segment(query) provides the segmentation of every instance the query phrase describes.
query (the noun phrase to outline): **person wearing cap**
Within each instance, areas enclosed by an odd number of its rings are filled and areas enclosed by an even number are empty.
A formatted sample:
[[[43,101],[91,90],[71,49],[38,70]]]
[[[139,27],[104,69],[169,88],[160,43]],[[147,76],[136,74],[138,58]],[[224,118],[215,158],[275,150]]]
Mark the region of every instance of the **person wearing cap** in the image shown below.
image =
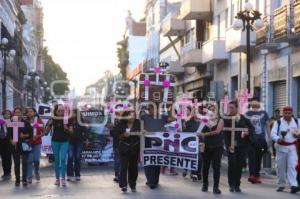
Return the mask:
[[[289,106],[283,107],[283,117],[276,121],[273,125],[271,133],[273,142],[276,142],[275,147],[277,152],[276,157],[277,167],[278,187],[277,191],[281,192],[285,189],[286,181],[286,177],[291,187],[290,192],[294,194],[300,190],[297,180],[297,173],[296,168],[298,160],[297,149],[296,147],[297,139],[296,135],[299,133],[299,128],[298,121],[293,116],[293,108]]]

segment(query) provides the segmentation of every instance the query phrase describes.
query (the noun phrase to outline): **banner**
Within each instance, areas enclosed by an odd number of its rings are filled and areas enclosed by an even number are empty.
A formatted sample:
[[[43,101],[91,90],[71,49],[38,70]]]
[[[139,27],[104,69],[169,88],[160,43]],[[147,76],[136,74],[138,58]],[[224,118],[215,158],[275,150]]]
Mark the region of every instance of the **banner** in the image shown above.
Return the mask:
[[[109,134],[109,130],[106,128],[107,120],[107,116],[105,116],[104,110],[90,110],[86,111],[81,111],[82,119],[84,121],[80,121],[88,127],[86,138],[82,154],[82,161],[86,163],[100,163],[109,162],[113,161],[113,149],[112,138]]]
[[[45,127],[48,121],[51,116],[51,107],[47,104],[36,104],[36,110],[38,114],[42,120],[44,124]],[[51,143],[52,134],[48,134],[47,136],[43,136],[42,139],[42,145],[41,149],[42,153],[47,154],[53,154],[52,150]]]
[[[193,170],[198,170],[198,157],[199,149],[198,145],[199,141],[195,133],[189,133],[161,132],[157,132],[145,136],[145,146],[143,156],[143,162],[144,166],[155,165],[166,166],[184,169]]]

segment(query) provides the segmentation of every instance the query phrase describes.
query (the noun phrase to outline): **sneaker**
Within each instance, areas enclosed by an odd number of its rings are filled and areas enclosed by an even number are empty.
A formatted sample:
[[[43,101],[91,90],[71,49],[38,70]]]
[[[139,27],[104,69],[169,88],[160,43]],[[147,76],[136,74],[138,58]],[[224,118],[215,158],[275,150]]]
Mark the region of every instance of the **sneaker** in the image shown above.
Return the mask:
[[[114,182],[119,183],[119,178],[117,177],[116,176],[113,180]]]
[[[262,182],[259,176],[255,176],[254,180],[255,178],[255,183],[259,184],[263,183]]]
[[[235,187],[235,192],[240,193],[243,191],[239,188],[241,187]]]
[[[256,182],[256,177],[252,175],[248,178],[248,181],[252,183],[253,184],[257,183]]]
[[[11,178],[11,174],[4,174],[6,175],[2,175],[1,177],[3,181],[10,180]]]
[[[28,183],[25,181],[26,182],[22,182],[23,186],[23,187],[27,187]]]
[[[202,191],[203,192],[207,192],[208,190],[208,186],[204,185],[203,184]]]
[[[16,187],[19,187],[20,186],[20,182],[18,181],[16,181],[15,184]]]
[[[283,192],[285,188],[283,187],[278,187],[276,191],[279,192]]]
[[[137,192],[136,187],[132,187],[131,190],[134,194],[135,193]]]
[[[80,179],[81,181],[80,176],[76,176],[75,179],[76,181],[80,181]]]
[[[121,189],[123,193],[126,193],[127,191],[127,187],[122,187]]]
[[[61,185],[64,187],[66,187],[66,181],[63,177],[61,180]]]
[[[32,184],[32,178],[31,177],[27,179],[28,184]]]
[[[40,181],[40,176],[38,172],[37,174],[35,174],[36,181],[40,182],[38,181]]]
[[[217,187],[216,186],[213,190],[213,193],[218,195],[222,193],[220,189]]]
[[[54,184],[54,185],[59,186],[60,186],[60,180],[58,179],[57,178]]]
[[[69,176],[67,176],[67,181],[72,182],[73,181],[73,177]]]
[[[235,189],[232,185],[229,189],[230,192],[234,192],[235,190]]]
[[[300,191],[300,187],[292,186],[290,192],[292,194],[294,194]]]

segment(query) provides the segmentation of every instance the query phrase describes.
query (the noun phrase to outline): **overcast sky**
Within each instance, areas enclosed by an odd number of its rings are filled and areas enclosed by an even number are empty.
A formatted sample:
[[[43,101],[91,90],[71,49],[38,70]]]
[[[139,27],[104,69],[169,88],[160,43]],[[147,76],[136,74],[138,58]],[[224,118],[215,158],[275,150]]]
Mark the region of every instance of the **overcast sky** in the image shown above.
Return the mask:
[[[127,10],[131,10],[134,18],[138,20],[144,16],[144,0],[41,0],[44,10],[45,45],[48,46],[49,50],[55,61],[61,65],[64,71],[68,73],[68,77],[71,82],[71,89],[75,87],[77,94],[82,94],[86,86],[94,82],[103,76],[103,72],[108,69],[113,70],[116,74],[118,71],[117,67],[116,46],[116,42],[122,39],[125,28],[125,19],[127,15]]]

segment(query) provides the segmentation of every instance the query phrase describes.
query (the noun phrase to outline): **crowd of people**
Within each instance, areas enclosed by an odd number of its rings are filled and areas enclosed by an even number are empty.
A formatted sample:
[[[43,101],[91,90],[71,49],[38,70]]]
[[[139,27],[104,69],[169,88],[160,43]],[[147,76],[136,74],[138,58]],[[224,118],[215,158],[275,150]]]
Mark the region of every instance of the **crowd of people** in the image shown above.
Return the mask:
[[[47,124],[44,124],[43,120],[41,119],[34,108],[27,108],[24,110],[18,107],[12,111],[8,110],[3,111],[2,114],[0,129],[0,152],[3,171],[2,180],[11,180],[12,171],[12,158],[14,163],[15,182],[15,186],[20,186],[22,181],[22,186],[27,186],[33,182],[33,171],[36,181],[40,182],[40,163],[42,138],[45,134],[52,133],[52,139],[51,146],[54,154],[55,176],[56,178],[55,185],[60,186],[58,185],[66,186],[66,172],[67,174],[67,180],[71,181],[73,180],[80,181],[80,175],[81,155],[84,139],[85,141],[86,128],[78,124],[77,117],[77,110],[73,110],[72,116],[67,123],[64,123],[64,113],[65,109],[63,105],[55,105],[53,113],[53,117],[48,120]],[[21,177],[20,167],[22,167],[22,180]]]
[[[207,192],[209,188],[209,180],[210,166],[213,170],[213,194],[222,194],[220,186],[221,160],[225,154],[228,158],[228,183],[230,192],[241,192],[241,182],[242,172],[248,158],[249,172],[248,182],[255,184],[262,184],[260,176],[263,155],[273,148],[273,153],[276,158],[278,185],[277,191],[282,192],[286,186],[286,179],[289,184],[291,193],[297,193],[300,189],[300,168],[299,149],[300,129],[297,119],[293,117],[293,107],[284,107],[282,118],[277,114],[270,119],[266,111],[262,111],[258,99],[251,99],[248,111],[244,114],[239,114],[238,104],[235,100],[228,104],[228,112],[220,116],[218,106],[212,103],[197,108],[188,106],[186,112],[186,117],[181,119],[178,126],[178,119],[168,112],[158,117],[154,107],[150,106],[137,115],[134,111],[124,110],[115,112],[114,121],[110,121],[107,126],[113,139],[114,160],[114,181],[118,183],[121,190],[127,193],[128,185],[132,192],[136,192],[136,186],[139,172],[138,167],[141,151],[141,145],[151,145],[151,139],[146,136],[145,143],[140,143],[140,136],[142,131],[147,133],[156,132],[173,131],[177,133],[195,133],[199,138],[198,169],[190,174],[194,181],[202,180],[202,191]],[[16,186],[31,184],[34,176],[36,181],[40,181],[40,164],[42,137],[48,133],[52,134],[52,148],[54,156],[55,186],[66,186],[66,181],[80,181],[81,172],[81,160],[83,145],[86,138],[87,130],[86,126],[81,126],[78,120],[78,110],[72,110],[71,118],[65,121],[65,107],[61,105],[55,105],[52,116],[45,125],[34,108],[15,108],[12,112],[8,110],[3,111],[0,126],[0,152],[3,170],[2,180],[9,180],[11,177],[12,159],[14,163]],[[165,174],[168,170],[167,166],[152,165],[143,167],[147,181],[146,185],[153,189],[158,188],[160,174]],[[169,168],[170,175],[177,175],[176,168]],[[182,175],[186,176],[188,171],[184,170]],[[202,116],[207,116],[208,120],[203,120]],[[22,164],[22,180],[20,169]]]

